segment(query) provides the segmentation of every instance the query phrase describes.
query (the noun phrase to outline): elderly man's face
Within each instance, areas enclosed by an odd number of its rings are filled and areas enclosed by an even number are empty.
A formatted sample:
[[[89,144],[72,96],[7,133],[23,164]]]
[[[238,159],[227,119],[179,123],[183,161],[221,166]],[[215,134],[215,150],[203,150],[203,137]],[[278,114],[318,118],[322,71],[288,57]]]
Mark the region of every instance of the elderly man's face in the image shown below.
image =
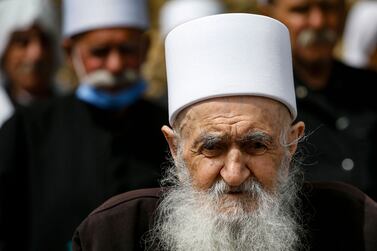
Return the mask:
[[[118,76],[124,73],[125,70],[131,70],[137,74],[143,60],[143,52],[144,47],[143,32],[137,29],[123,28],[107,28],[90,31],[81,35],[76,39],[66,42],[66,47],[70,49],[71,59],[80,61],[80,67],[76,67],[75,71],[83,71],[76,73],[83,75],[89,74],[99,70],[104,70],[114,76]]]
[[[290,160],[297,147],[297,141],[304,129],[303,121],[292,125],[288,109],[283,105],[268,98],[254,97],[231,97],[227,98],[218,98],[196,104],[181,112],[174,126],[175,132],[166,126],[161,129],[168,141],[175,163],[164,178],[173,184],[159,205],[158,216],[150,240],[159,240],[167,250],[254,250],[256,246],[261,250],[294,250],[302,244],[299,237],[303,232],[295,217],[298,213],[296,197],[299,185],[295,178],[296,171],[288,172]]]
[[[266,9],[266,14],[283,22],[288,28],[290,32],[294,59],[299,60],[304,63],[314,63],[324,60],[328,60],[332,58],[333,49],[335,45],[340,32],[343,26],[343,20],[345,12],[344,5],[344,0],[272,0],[273,2]]]
[[[194,105],[186,111],[180,123],[181,138],[176,147],[181,147],[182,157],[188,168],[195,188],[199,190],[206,190],[212,187],[217,180],[224,180],[230,187],[238,187],[251,178],[255,179],[267,190],[274,191],[279,172],[286,172],[289,170],[278,170],[288,151],[290,157],[296,149],[296,144],[284,148],[281,141],[286,131],[287,140],[292,141],[298,138],[303,129],[301,124],[297,127],[290,127],[290,115],[287,109],[281,104],[270,99],[257,97],[232,97],[214,99]],[[232,198],[243,195],[236,192],[231,192],[227,195]],[[165,126],[165,136],[167,131]]]
[[[39,26],[35,25],[27,29],[13,32],[3,57],[2,60],[3,69],[13,88],[18,89],[23,89],[31,93],[37,93],[45,90],[46,86],[50,84],[52,72],[53,72],[53,46],[50,38]]]

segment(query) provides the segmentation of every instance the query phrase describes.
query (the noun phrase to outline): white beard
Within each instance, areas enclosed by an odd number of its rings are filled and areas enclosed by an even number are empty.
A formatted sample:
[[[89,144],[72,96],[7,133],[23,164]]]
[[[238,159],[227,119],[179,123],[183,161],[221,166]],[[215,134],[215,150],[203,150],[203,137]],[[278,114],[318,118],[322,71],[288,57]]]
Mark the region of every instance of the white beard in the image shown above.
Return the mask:
[[[162,250],[224,250],[228,251],[251,250],[270,251],[295,250],[301,248],[301,235],[303,231],[299,223],[299,212],[297,208],[297,183],[290,177],[278,182],[277,192],[273,193],[265,191],[257,181],[251,179],[240,187],[247,195],[233,199],[223,195],[230,189],[224,181],[219,179],[210,190],[201,192],[193,189],[187,170],[181,162],[177,167],[170,170],[170,181],[175,181],[174,185],[164,197],[158,209],[158,216],[154,227],[150,232],[148,238],[149,244]],[[289,164],[283,162],[282,170]],[[176,177],[181,177],[178,183]]]

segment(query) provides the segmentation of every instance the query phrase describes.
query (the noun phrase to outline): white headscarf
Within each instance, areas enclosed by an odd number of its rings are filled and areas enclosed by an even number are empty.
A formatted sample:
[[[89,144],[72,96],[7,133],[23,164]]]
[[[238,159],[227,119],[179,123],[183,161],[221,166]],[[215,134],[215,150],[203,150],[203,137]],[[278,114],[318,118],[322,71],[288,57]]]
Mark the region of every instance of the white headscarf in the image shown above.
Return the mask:
[[[49,0],[1,0],[0,3],[0,56],[2,57],[4,51],[7,46],[10,37],[13,32],[17,30],[21,30],[26,29],[36,23],[41,26],[41,28],[51,33],[56,34],[57,32],[57,26],[56,21],[54,15],[54,11]]]
[[[373,52],[377,45],[377,1],[365,1],[361,0],[355,3],[349,13],[346,23],[344,34],[344,46],[343,57],[345,62],[350,65],[356,67],[363,67],[367,66],[370,54]]]
[[[221,1],[217,0],[168,0],[162,7],[160,12],[159,19],[160,31],[163,38],[174,28],[178,25],[193,19],[197,18],[216,14],[220,14],[225,12],[225,6]]]
[[[14,108],[10,100],[3,87],[0,84],[0,128],[4,122],[13,114]]]

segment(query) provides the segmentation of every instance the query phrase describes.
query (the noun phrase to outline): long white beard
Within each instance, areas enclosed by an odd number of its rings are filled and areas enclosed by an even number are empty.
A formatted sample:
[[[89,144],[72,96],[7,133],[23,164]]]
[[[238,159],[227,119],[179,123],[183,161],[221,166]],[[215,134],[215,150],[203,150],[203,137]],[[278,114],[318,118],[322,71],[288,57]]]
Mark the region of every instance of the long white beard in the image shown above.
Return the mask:
[[[252,179],[245,183],[239,188],[248,195],[239,199],[230,199],[223,195],[230,189],[224,181],[218,181],[209,191],[201,192],[192,188],[188,172],[181,162],[174,170],[178,170],[178,174],[171,170],[173,179],[178,176],[180,179],[179,183],[175,180],[176,184],[168,192],[162,201],[158,209],[158,217],[154,227],[149,234],[148,240],[155,248],[163,250],[225,250],[229,251],[250,250],[270,251],[294,250],[302,248],[301,243],[302,228],[299,223],[299,212],[297,206],[297,185],[293,178],[289,177],[279,181],[278,188],[275,193],[265,191],[259,183]],[[282,165],[290,165],[286,163]]]

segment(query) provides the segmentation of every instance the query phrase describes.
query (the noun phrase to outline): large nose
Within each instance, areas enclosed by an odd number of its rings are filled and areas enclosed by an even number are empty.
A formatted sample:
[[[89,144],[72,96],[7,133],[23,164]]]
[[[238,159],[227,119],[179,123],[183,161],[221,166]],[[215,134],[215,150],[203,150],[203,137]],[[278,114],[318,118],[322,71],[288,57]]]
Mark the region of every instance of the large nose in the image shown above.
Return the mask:
[[[114,75],[121,73],[124,69],[125,65],[124,64],[124,59],[122,55],[116,50],[112,50],[108,56],[106,63],[107,70],[113,74],[116,74]]]
[[[326,17],[324,11],[319,6],[315,6],[311,8],[309,13],[308,20],[311,27],[311,28],[319,30],[325,27]]]
[[[29,60],[34,62],[39,60],[42,58],[44,51],[43,45],[41,40],[40,39],[35,37],[36,38],[32,38],[27,47],[27,56]]]
[[[224,165],[220,172],[220,174],[225,182],[229,185],[232,186],[237,186],[241,185],[244,181],[248,179],[251,174],[251,170],[248,167],[245,162],[245,158],[242,153],[238,148],[234,147],[235,148],[232,148],[228,151]]]

